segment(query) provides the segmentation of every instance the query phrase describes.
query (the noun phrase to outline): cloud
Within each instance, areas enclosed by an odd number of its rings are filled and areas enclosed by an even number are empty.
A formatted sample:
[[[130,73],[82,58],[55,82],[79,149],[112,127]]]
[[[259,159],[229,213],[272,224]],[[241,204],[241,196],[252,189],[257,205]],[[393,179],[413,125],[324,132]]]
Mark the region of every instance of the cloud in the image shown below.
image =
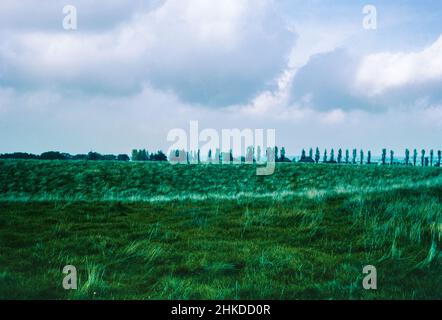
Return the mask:
[[[368,110],[374,112],[381,112],[391,109],[398,109],[407,110],[415,108],[426,108],[442,104],[442,44],[442,35],[438,40],[428,47],[418,52],[412,53],[377,53],[365,55],[356,54],[347,48],[340,48],[324,53],[316,54],[310,57],[309,61],[297,72],[292,82],[292,103],[302,107],[307,107],[323,111],[336,109],[347,110]]]
[[[292,102],[302,107],[306,107],[324,111],[338,109],[342,110],[369,109],[373,108],[372,102],[367,99],[363,99],[353,87],[355,74],[358,62],[358,57],[353,56],[345,49],[339,48],[329,52],[316,54],[311,57],[306,65],[300,68],[293,80],[292,85]]]
[[[365,91],[367,95],[371,96],[380,95],[390,90],[402,87],[427,84],[431,82],[442,80],[442,35],[438,40],[428,47],[418,52],[404,52],[392,53],[388,52],[372,54],[364,57],[358,69],[356,80],[361,91]]]
[[[190,0],[186,1],[170,0],[150,10],[139,12],[134,10],[131,19],[105,31],[81,32],[82,11],[78,8],[79,30],[75,32],[57,31],[28,31],[9,36],[0,43],[1,81],[7,85],[15,87],[32,88],[56,86],[63,90],[73,90],[92,93],[127,94],[141,90],[146,83],[160,90],[175,92],[183,101],[208,106],[225,106],[247,102],[262,90],[271,86],[274,79],[286,66],[288,53],[294,41],[294,35],[286,27],[284,20],[274,11],[270,0],[228,0],[214,3],[206,0]]]

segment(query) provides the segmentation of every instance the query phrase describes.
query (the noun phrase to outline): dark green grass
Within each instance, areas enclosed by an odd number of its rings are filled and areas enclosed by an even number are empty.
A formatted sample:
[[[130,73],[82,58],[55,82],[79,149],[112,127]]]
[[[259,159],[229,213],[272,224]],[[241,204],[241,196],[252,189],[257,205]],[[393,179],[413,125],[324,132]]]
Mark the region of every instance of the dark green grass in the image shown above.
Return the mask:
[[[438,168],[392,167],[388,166],[318,165],[279,164],[272,176],[256,176],[256,166],[248,165],[173,165],[166,163],[129,163],[97,161],[66,161],[2,160],[0,164],[0,200],[23,201],[31,200],[44,201],[62,200],[85,201],[151,201],[209,197],[207,198],[229,199],[240,195],[252,198],[265,195],[274,196],[283,196],[287,193],[307,193],[307,196],[315,196],[319,194],[367,192],[396,188],[412,188],[442,184],[442,170]]]
[[[441,170],[433,168],[280,165],[271,177],[256,177],[253,166],[173,166],[165,164],[79,162],[0,161],[0,280],[0,298],[83,299],[384,299],[442,299],[441,235],[442,231],[442,197]],[[79,288],[75,292],[62,289],[62,267],[69,264],[75,265],[79,273]],[[369,264],[376,265],[378,273],[378,291],[367,291],[362,288],[362,267]],[[193,196],[206,194],[207,200]]]

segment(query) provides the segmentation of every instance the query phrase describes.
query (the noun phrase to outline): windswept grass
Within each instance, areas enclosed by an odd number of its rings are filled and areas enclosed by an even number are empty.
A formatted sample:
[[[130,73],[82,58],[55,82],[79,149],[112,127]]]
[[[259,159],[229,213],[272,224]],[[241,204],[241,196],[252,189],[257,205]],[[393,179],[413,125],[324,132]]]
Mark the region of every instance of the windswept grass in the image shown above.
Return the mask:
[[[77,299],[384,299],[442,299],[442,285],[442,170],[435,168],[372,167],[321,165],[278,165],[274,176],[256,177],[253,166],[185,166],[151,163],[0,161],[0,298]],[[378,274],[378,290],[369,291],[362,289],[362,268],[368,264],[376,266]],[[78,290],[67,291],[62,288],[63,268],[67,264],[78,267]]]
[[[442,170],[432,167],[420,168],[410,167],[331,165],[279,164],[274,174],[270,176],[256,176],[256,165],[172,165],[168,163],[134,163],[87,161],[69,162],[61,161],[15,160],[1,160],[0,165],[0,200],[21,202],[34,201],[71,201],[139,202],[202,201],[250,199],[292,198],[293,196],[316,197],[339,194],[380,192],[401,189],[414,189],[425,187],[442,186]]]

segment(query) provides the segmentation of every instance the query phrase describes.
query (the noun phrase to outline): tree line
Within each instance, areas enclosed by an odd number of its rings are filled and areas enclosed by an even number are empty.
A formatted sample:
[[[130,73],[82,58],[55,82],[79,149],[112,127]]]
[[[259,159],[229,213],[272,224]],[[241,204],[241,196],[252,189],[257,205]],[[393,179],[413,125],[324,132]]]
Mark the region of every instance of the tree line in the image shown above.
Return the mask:
[[[19,152],[0,154],[0,159],[23,159],[46,160],[78,160],[101,161],[130,161],[131,159],[127,154],[120,154],[116,155],[112,154],[101,154],[97,152],[92,151],[86,154],[77,154],[73,155],[66,153],[55,151],[49,151],[38,155],[30,153]],[[165,155],[162,151],[157,151],[159,152],[149,154],[146,150],[135,150],[132,152],[132,161],[167,161],[167,157]]]
[[[314,156],[313,153],[313,149],[310,148],[308,156],[306,154],[305,150],[303,150],[299,162],[310,163],[316,163],[323,162],[321,163],[352,164],[365,164],[370,165],[379,163],[372,160],[372,155],[371,150],[367,151],[366,158],[365,155],[364,150],[353,149],[350,156],[350,149],[345,149],[345,156],[342,149],[338,149],[336,157],[334,149],[331,149],[330,154],[327,153],[327,149],[323,150],[322,158],[319,148],[316,148]],[[411,157],[410,150],[407,148],[404,155],[403,161],[399,161],[395,159],[395,154],[393,150],[389,150],[389,155],[387,155],[387,149],[384,148],[380,157],[382,165],[410,165],[417,166],[418,164],[421,166],[434,166],[441,167],[442,150],[437,150],[437,156],[432,148],[427,156],[426,150],[422,149],[419,154],[417,149],[413,150],[412,159]]]
[[[366,154],[363,150],[352,149],[351,154],[349,149],[344,150],[340,148],[336,151],[332,148],[329,154],[327,148],[322,151],[317,147],[315,153],[311,147],[308,153],[303,148],[299,161],[295,158],[291,159],[287,157],[285,148],[274,147],[266,149],[265,154],[268,159],[270,154],[275,157],[275,162],[323,163],[330,164],[347,164],[374,165],[379,163],[373,160],[372,153],[369,149]],[[419,156],[417,149],[413,150],[412,159],[410,156],[410,150],[406,148],[405,153],[404,161],[398,161],[393,150],[389,150],[389,156],[387,156],[387,149],[384,148],[380,157],[382,165],[409,165],[432,166],[441,167],[442,150],[438,150],[436,155],[434,150],[430,150],[429,155],[427,155],[426,150],[422,149]],[[261,150],[258,146],[256,154],[253,147],[248,147],[246,155],[235,159],[232,150],[228,152],[221,152],[217,148],[214,156],[210,148],[205,162],[212,163],[226,163],[233,162],[252,163],[261,162]],[[179,163],[202,163],[200,150],[194,151],[176,150],[170,152],[169,159],[174,162]]]
[[[102,154],[92,151],[87,154],[77,154],[73,155],[56,151],[45,152],[39,155],[28,153],[19,152],[0,154],[0,159],[24,159],[47,160],[80,160],[103,161],[164,161],[173,160],[180,163],[202,163],[200,150],[194,151],[175,150],[170,153],[169,158],[160,150],[155,153],[150,153],[145,149],[133,149],[130,157],[126,154]],[[303,148],[299,161],[295,158],[291,159],[287,157],[285,148],[273,147],[275,148],[268,148],[265,152],[267,159],[270,155],[275,157],[275,162],[291,162],[308,163],[347,164],[374,165],[379,163],[372,160],[372,154],[369,149],[365,155],[364,150],[353,149],[351,153],[349,149],[343,150],[339,148],[336,153],[333,147],[328,154],[327,148],[322,151],[317,147],[314,152],[311,147],[308,152]],[[390,149],[387,155],[387,149],[383,148],[380,160],[382,165],[397,165],[430,166],[441,167],[442,150],[435,152],[432,148],[428,153],[423,149],[419,152],[415,148],[412,154],[409,149],[405,150],[403,161],[396,160],[394,151]],[[212,163],[221,163],[238,161],[252,163],[261,162],[261,150],[259,145],[255,153],[255,147],[248,147],[246,156],[242,156],[238,159],[234,158],[232,150],[228,152],[221,152],[218,148],[213,155],[211,148],[208,152],[207,157],[205,162]]]

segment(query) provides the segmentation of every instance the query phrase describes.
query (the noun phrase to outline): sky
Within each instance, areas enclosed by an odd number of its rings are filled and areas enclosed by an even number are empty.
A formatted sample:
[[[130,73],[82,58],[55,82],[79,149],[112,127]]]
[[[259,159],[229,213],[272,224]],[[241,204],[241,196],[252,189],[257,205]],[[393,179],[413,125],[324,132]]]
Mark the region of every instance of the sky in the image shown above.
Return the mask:
[[[442,149],[442,2],[438,1],[279,0],[148,0],[144,1],[36,0],[1,0],[0,5],[0,153],[19,151],[37,153],[54,150],[76,153],[95,151],[103,153],[129,153],[134,148],[145,148],[150,151],[167,150],[172,144],[167,138],[169,132],[177,127],[188,131],[190,121],[198,121],[199,129],[275,129],[277,145],[285,147],[289,155],[299,155],[302,148],[362,148],[378,155],[383,147],[401,153],[406,148]],[[67,14],[63,10],[65,5],[75,6],[77,21],[75,30],[67,30],[62,26]],[[376,9],[376,27],[368,29],[363,26],[368,14],[362,10],[368,4]]]

